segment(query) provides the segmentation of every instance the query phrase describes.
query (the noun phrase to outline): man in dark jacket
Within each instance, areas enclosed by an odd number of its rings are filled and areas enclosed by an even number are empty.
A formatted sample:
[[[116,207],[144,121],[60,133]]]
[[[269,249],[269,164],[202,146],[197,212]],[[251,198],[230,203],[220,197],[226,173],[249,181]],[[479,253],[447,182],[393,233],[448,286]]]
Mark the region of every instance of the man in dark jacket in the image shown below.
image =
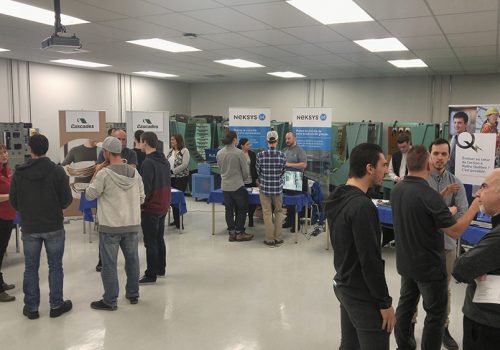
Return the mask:
[[[158,276],[162,277],[165,276],[166,262],[166,248],[164,238],[164,231],[165,217],[169,209],[171,196],[170,167],[169,163],[162,152],[156,150],[158,139],[156,134],[152,132],[144,132],[141,136],[141,146],[146,154],[146,157],[143,162],[140,171],[144,183],[145,201],[142,207],[141,222],[146,250],[147,268],[144,275],[138,283],[145,284],[155,283]]]
[[[31,159],[22,165],[16,167],[10,190],[10,202],[13,208],[20,212],[25,268],[23,284],[24,302],[23,314],[30,319],[37,319],[39,315],[38,309],[40,302],[39,279],[38,272],[42,245],[45,245],[49,269],[50,308],[50,317],[57,317],[72,309],[72,301],[63,299],[63,273],[62,260],[64,252],[65,233],[63,223],[63,209],[68,207],[72,201],[72,196],[68,177],[63,168],[57,165],[45,156],[49,146],[48,139],[39,133],[29,138],[29,145],[31,149]]]
[[[385,350],[389,349],[389,337],[395,323],[395,316],[384,273],[384,262],[381,257],[381,236],[377,209],[366,193],[369,187],[380,185],[387,171],[387,163],[380,145],[364,143],[357,146],[351,151],[349,179],[346,184],[338,187],[325,202],[325,210],[328,220],[332,245],[334,252],[334,265],[336,272],[333,283],[335,293],[340,303],[341,327],[341,349]]]
[[[477,283],[483,283],[492,278],[500,279],[500,214],[500,170],[496,168],[485,180],[477,194],[478,200],[482,211],[492,216],[493,229],[481,239],[478,244],[458,259],[452,274],[457,281],[468,283],[463,309],[464,316],[463,323],[463,350],[498,349],[500,345],[500,303],[474,302],[476,291]],[[498,288],[496,292],[498,302]]]

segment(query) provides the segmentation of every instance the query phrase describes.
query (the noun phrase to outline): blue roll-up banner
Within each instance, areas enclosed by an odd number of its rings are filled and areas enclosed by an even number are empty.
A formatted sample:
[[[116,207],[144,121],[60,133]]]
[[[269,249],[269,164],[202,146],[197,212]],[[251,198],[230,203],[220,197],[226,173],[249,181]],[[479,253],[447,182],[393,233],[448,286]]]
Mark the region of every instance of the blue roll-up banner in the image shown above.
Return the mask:
[[[238,136],[238,139],[245,138],[249,139],[252,149],[267,149],[266,133],[270,130],[271,114],[271,110],[268,108],[245,108],[229,107],[229,129],[236,132]]]
[[[326,151],[330,153],[331,149],[332,131],[331,133],[332,113],[332,108],[293,108],[293,130],[296,135],[297,144],[307,151]]]

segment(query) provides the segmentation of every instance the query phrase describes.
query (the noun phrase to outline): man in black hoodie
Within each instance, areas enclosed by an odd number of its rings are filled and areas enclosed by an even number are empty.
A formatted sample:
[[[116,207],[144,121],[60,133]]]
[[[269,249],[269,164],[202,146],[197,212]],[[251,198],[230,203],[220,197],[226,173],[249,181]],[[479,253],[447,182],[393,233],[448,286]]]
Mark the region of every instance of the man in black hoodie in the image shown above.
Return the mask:
[[[143,276],[139,281],[140,284],[148,284],[155,283],[158,276],[164,277],[166,268],[166,247],[164,237],[164,229],[165,217],[170,206],[171,193],[170,170],[170,165],[163,152],[157,151],[158,139],[156,134],[152,132],[144,132],[141,136],[141,146],[146,154],[146,157],[141,165],[140,172],[144,184],[145,200],[142,206],[141,222],[146,250],[147,268]]]
[[[40,302],[39,279],[38,274],[42,245],[45,245],[49,269],[50,308],[50,317],[57,317],[72,309],[72,301],[63,299],[63,273],[62,260],[64,252],[65,233],[63,223],[63,209],[68,207],[72,201],[72,196],[68,177],[62,167],[55,164],[45,155],[49,147],[49,143],[46,137],[40,134],[36,134],[29,138],[29,145],[31,149],[31,159],[16,168],[10,189],[10,202],[13,208],[20,212],[25,268],[23,284],[24,302],[23,314],[30,319],[37,319],[39,315],[38,309]]]
[[[345,185],[337,187],[325,202],[325,211],[328,220],[332,245],[334,252],[334,265],[336,272],[333,283],[335,293],[340,303],[341,327],[341,349],[353,349],[388,350],[390,345],[389,337],[395,323],[395,316],[384,273],[384,262],[381,257],[381,236],[377,209],[366,193],[370,187],[380,185],[387,172],[387,163],[380,145],[364,143],[357,146],[351,151],[349,179]]]

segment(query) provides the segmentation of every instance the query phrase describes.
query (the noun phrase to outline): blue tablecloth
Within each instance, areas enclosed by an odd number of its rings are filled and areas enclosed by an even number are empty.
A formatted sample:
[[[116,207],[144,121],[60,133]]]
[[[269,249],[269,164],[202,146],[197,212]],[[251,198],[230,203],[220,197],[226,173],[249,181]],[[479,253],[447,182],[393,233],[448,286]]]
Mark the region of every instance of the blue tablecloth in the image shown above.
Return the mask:
[[[94,220],[91,209],[93,208],[97,208],[97,200],[91,201],[87,200],[83,192],[81,193],[79,211],[83,212],[84,220],[87,221],[93,222]],[[175,190],[172,190],[171,195],[171,204],[179,207],[179,212],[181,216],[187,213],[187,208],[185,199],[184,192]]]
[[[306,206],[309,206],[313,204],[313,202],[310,194],[306,193],[301,193],[303,194],[291,195],[283,194],[283,205],[295,205],[298,213]],[[223,190],[220,189],[210,192],[208,199],[209,203],[224,203],[224,196],[222,191]],[[249,193],[249,204],[253,204],[256,205],[260,204],[259,194],[255,193]]]
[[[485,228],[474,226],[469,226],[459,239],[473,245],[477,244],[482,237],[490,231]],[[389,225],[393,225],[392,209],[388,206],[379,205],[377,208],[378,209],[379,217],[381,224]]]

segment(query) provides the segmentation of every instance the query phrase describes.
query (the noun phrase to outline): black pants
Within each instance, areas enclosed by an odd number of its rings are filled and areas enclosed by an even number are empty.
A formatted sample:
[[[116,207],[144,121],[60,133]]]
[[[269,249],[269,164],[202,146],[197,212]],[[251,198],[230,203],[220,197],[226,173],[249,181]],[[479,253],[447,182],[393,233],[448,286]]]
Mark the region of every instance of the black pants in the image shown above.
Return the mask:
[[[399,350],[403,350],[412,349],[411,334],[412,336],[412,319],[421,295],[423,300],[423,307],[426,313],[421,343],[422,349],[431,350],[440,350],[444,331],[444,326],[447,315],[446,315],[448,295],[448,288],[446,276],[443,280],[424,282],[401,276],[401,282],[400,297],[396,312],[395,336]]]
[[[3,259],[7,249],[9,241],[10,241],[12,229],[13,227],[13,220],[6,220],[0,219],[0,293],[4,291],[2,287],[3,283],[4,283],[3,276],[1,272],[1,270]]]
[[[487,326],[476,322],[464,316],[463,321],[463,350],[494,350],[499,349],[500,345],[500,328],[496,328]]]
[[[189,176],[188,176],[183,177],[175,178],[177,177],[171,177],[171,187],[181,191],[184,193],[187,187]],[[179,217],[180,217],[178,205],[172,205],[172,210],[174,223],[177,228],[181,227],[180,226],[180,222]]]
[[[242,186],[235,191],[223,191],[224,196],[225,210],[225,217],[228,231],[232,234],[234,233],[245,232],[245,225],[246,217],[248,209],[248,193],[245,187]],[[235,218],[235,213],[236,215],[236,221]]]
[[[351,296],[349,292],[342,291],[342,287],[333,289],[340,303],[341,331],[341,344],[339,350],[388,350],[390,343],[390,333],[381,329],[383,321],[381,316],[379,307],[375,301],[371,302],[362,300]]]
[[[157,275],[164,275],[166,268],[166,247],[164,237],[164,233],[165,215],[160,216],[145,212],[141,212],[141,225],[144,237],[144,243],[146,250],[146,254],[147,268],[145,272],[145,276],[150,278],[156,280]]]

